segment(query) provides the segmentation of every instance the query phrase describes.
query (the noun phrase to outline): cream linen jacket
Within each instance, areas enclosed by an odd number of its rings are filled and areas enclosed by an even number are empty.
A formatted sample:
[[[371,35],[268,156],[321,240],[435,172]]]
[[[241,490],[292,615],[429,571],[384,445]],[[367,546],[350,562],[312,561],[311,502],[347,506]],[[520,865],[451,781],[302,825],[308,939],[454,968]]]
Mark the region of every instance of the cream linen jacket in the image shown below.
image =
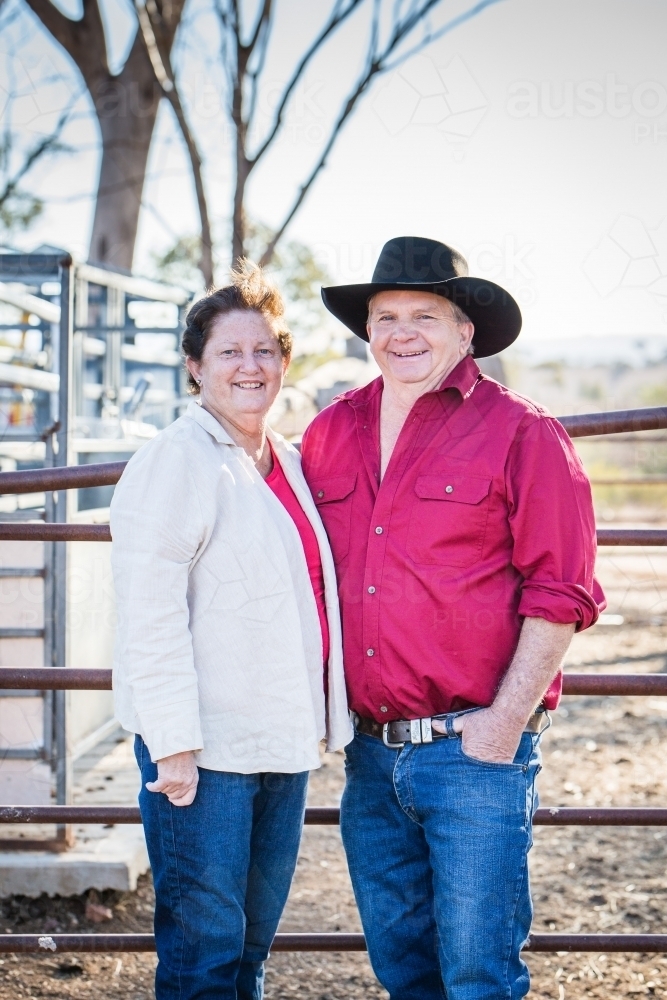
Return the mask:
[[[142,735],[154,761],[180,751],[197,750],[197,764],[208,769],[243,773],[272,772],[292,773],[319,767],[318,742],[326,736],[328,751],[346,746],[353,736],[346,698],[335,570],[327,538],[302,473],[299,453],[279,435],[268,432],[274,451],[316,534],[322,559],[331,650],[328,665],[328,712],[324,697],[321,635],[318,613],[301,540],[293,520],[255,469],[253,462],[207,411],[191,401],[186,413],[133,455],[116,488],[111,506],[112,561],[118,616],[113,678],[117,718],[125,729]]]

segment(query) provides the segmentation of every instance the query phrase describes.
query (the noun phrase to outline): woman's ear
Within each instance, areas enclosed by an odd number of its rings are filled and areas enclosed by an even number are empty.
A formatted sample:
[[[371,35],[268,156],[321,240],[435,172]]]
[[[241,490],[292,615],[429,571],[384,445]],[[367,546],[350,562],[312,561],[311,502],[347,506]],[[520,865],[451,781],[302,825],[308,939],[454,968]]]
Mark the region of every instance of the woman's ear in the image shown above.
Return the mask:
[[[201,363],[190,357],[187,357],[185,361],[185,365],[189,373],[198,385],[201,383]]]

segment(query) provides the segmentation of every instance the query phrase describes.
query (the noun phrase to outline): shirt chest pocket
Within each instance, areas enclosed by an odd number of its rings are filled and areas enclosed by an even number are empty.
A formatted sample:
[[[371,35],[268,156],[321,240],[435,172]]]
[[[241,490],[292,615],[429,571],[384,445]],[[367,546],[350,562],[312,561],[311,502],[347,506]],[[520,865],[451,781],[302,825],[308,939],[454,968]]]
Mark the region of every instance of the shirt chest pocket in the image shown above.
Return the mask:
[[[463,566],[480,557],[489,513],[491,477],[443,474],[418,477],[414,486],[415,497],[409,524],[406,551],[409,559],[423,565]]]
[[[313,498],[328,535],[335,562],[339,563],[347,556],[349,549],[351,525],[352,504],[357,474],[353,473],[334,477],[316,478],[309,483]]]

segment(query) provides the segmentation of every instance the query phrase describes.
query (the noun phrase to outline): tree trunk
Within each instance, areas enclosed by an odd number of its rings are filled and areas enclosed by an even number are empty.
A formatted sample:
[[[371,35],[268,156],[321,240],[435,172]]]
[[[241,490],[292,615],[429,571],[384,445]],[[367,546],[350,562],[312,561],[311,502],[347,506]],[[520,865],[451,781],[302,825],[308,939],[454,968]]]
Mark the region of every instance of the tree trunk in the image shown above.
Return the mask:
[[[126,75],[127,65],[119,77],[93,95],[102,135],[102,153],[98,189],[89,254],[89,261],[131,270],[140,212],[146,169],[161,93],[146,59],[142,67],[134,66]]]
[[[162,94],[141,31],[137,31],[122,72],[114,77],[109,71],[104,25],[98,0],[83,0],[81,17],[72,21],[49,0],[25,0],[33,12],[72,59],[83,77],[95,107],[102,138],[102,154],[98,190],[89,254],[89,261],[128,269],[132,267],[146,169],[152,136]],[[151,0],[160,26],[162,42],[168,54],[171,49],[186,0]]]

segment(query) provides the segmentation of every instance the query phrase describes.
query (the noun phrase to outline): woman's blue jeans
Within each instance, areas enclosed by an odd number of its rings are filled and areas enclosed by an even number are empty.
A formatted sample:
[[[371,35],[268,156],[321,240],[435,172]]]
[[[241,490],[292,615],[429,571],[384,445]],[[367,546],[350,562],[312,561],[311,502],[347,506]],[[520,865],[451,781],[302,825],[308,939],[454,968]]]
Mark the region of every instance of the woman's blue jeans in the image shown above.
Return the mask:
[[[155,888],[155,934],[158,958],[155,988],[156,1000],[262,1000],[265,962],[285,904],[296,864],[305,807],[308,773],[287,774],[267,773],[249,775],[200,769],[197,795],[192,805],[185,807],[172,806],[164,794],[148,792],[144,784],[157,779],[157,770],[141,737],[135,737],[135,752],[143,779],[139,801]]]
[[[531,822],[536,803],[534,781],[540,766],[539,735],[523,734],[514,764],[483,763],[463,754],[460,738],[441,739],[428,744],[391,749],[372,736],[358,734],[346,750],[347,783],[342,802],[341,831],[373,970],[393,1000],[518,1000],[529,991],[529,973],[519,953],[528,936],[532,917],[527,858],[532,843]]]

